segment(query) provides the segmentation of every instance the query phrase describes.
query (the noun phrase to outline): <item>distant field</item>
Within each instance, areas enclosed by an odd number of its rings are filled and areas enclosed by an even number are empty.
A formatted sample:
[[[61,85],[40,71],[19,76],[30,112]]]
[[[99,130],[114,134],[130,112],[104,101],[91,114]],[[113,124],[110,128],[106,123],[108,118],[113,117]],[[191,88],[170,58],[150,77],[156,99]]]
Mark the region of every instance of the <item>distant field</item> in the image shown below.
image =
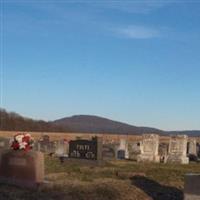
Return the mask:
[[[93,136],[99,136],[103,138],[103,141],[114,141],[118,142],[121,138],[127,139],[129,141],[139,141],[142,139],[141,135],[130,135],[108,134],[99,134],[75,133],[69,133],[51,132],[27,132],[30,133],[36,139],[38,139],[42,137],[44,135],[48,135],[50,136],[50,140],[58,140],[62,139],[73,140],[79,137],[86,139],[90,139]],[[13,137],[16,134],[20,132],[12,131],[0,131],[0,137],[4,137],[9,138]],[[160,136],[160,142],[167,142],[168,144],[170,137],[168,136]],[[196,137],[197,141],[200,142],[200,137]]]
[[[139,135],[128,135],[108,134],[96,134],[78,133],[65,133],[39,132],[27,132],[30,133],[36,139],[38,139],[42,137],[42,135],[49,135],[51,140],[67,139],[70,140],[76,139],[78,137],[85,138],[83,139],[88,139],[92,137],[93,136],[98,136],[102,137],[104,141],[119,141],[121,137],[122,138],[126,139],[129,141],[137,141],[141,140],[142,137]],[[13,131],[0,131],[0,137],[4,137],[9,138],[20,132]],[[169,137],[165,136],[161,136],[161,141],[169,141]]]
[[[32,192],[26,189],[21,189],[16,187],[0,184],[0,200],[52,200],[56,199],[63,200],[151,200],[149,199],[158,200],[181,200],[183,196],[184,175],[191,172],[200,173],[200,164],[178,165],[143,163],[136,163],[132,161],[115,161],[106,163],[105,166],[99,167],[80,166],[73,164],[60,163],[58,159],[49,157],[46,157],[45,163],[46,179],[52,182],[54,185],[49,188],[42,188],[36,191]]]

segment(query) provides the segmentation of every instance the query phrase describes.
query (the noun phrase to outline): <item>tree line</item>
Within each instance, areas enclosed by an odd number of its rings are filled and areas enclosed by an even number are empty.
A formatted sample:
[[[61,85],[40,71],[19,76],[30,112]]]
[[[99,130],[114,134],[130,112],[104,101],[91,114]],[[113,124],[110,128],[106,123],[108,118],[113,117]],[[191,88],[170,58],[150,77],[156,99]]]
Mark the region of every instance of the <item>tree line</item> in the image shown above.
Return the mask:
[[[14,112],[8,112],[4,109],[0,108],[0,130],[11,131],[38,131],[45,132],[43,131],[50,132],[67,132],[71,131],[67,128],[66,127],[64,128],[56,125],[51,122],[47,122],[42,120],[35,120],[28,118],[23,117],[18,114]]]

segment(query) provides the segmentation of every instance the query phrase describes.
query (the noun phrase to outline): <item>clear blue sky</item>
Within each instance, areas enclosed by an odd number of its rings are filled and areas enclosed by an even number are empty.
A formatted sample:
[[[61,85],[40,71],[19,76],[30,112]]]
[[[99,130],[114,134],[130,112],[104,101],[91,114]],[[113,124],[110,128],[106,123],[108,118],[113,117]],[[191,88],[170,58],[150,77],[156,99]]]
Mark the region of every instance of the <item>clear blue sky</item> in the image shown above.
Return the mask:
[[[169,130],[192,129],[200,129],[200,1],[117,1],[59,1],[49,1],[1,0],[1,20],[2,24],[1,31],[1,106],[9,111],[14,111],[20,114],[37,119],[52,120],[77,114],[84,114],[97,115],[139,126],[149,126]]]

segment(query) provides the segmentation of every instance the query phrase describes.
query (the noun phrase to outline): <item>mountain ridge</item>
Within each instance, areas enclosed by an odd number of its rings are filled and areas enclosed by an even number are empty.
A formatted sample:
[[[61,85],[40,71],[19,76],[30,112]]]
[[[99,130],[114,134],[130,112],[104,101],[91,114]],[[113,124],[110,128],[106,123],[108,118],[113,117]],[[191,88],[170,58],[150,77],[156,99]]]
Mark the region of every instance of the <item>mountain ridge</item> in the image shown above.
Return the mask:
[[[52,121],[57,125],[59,125],[62,127],[63,125],[66,126],[71,129],[72,132],[80,132],[87,133],[91,132],[96,133],[106,133],[115,134],[113,133],[122,134],[130,134],[134,135],[146,133],[157,133],[162,135],[185,134],[192,136],[200,136],[200,130],[194,130],[168,131],[163,130],[155,128],[142,126],[136,126],[128,124],[129,123],[119,122],[114,120],[108,119],[104,117],[100,117],[95,115],[74,115],[70,117],[66,117],[56,120]],[[114,131],[106,130],[97,130],[89,131],[79,127],[79,128],[73,126],[76,125],[77,125],[73,120],[78,121],[79,121],[80,124],[80,118],[88,119],[85,121],[87,122],[82,121],[82,122],[84,125],[85,126],[88,122],[89,121],[88,118],[92,118],[96,120],[106,120],[107,122],[116,123],[119,125],[122,125],[128,127],[128,130],[120,130],[120,127]],[[104,125],[105,127],[105,122]],[[131,128],[132,130],[129,129]]]
[[[37,131],[60,132],[67,132],[74,133],[72,132],[87,133],[103,133],[108,134],[139,135],[145,133],[155,133],[163,135],[178,134],[186,134],[190,136],[200,136],[200,130],[193,130],[171,131],[167,131],[155,128],[150,127],[138,126],[131,125],[127,123],[117,121],[94,115],[74,115],[70,117],[66,117],[52,121],[34,120],[30,118],[24,117],[16,113],[12,112],[8,112],[4,109],[0,109],[0,130],[11,131]]]
[[[64,128],[65,126],[69,127],[72,132],[79,132],[79,131],[87,133],[87,132],[100,133],[109,133],[128,134],[141,134],[146,132],[148,133],[152,132],[157,133],[161,133],[164,131],[155,128],[147,127],[139,127],[128,124],[129,123],[120,122],[106,118],[93,115],[75,115],[70,117],[66,117],[53,121],[53,124],[60,126]]]

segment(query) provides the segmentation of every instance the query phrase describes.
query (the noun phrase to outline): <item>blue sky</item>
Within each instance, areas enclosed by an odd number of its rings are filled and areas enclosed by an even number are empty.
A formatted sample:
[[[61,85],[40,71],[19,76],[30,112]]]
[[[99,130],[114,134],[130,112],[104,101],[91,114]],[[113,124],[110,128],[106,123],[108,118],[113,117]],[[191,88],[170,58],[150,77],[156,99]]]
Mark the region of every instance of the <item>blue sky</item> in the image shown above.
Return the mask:
[[[97,115],[139,126],[150,126],[167,130],[200,129],[200,5],[200,1],[116,1],[47,1],[35,1],[1,0],[1,107],[36,119],[52,120],[77,114],[84,114]]]

